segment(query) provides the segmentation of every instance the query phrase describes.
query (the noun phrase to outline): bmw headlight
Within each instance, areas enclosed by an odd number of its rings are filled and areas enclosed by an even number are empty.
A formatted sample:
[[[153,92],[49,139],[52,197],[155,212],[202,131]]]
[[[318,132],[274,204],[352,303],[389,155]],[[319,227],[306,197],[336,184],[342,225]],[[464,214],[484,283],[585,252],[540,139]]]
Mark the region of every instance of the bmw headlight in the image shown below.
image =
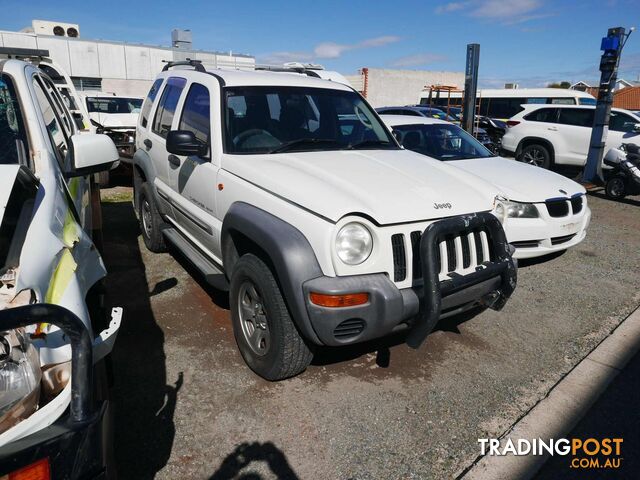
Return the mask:
[[[494,213],[502,223],[507,218],[539,218],[539,213],[537,207],[533,204],[527,203],[523,203],[505,200],[497,200]]]
[[[0,433],[7,430],[20,421],[29,416],[37,409],[40,395],[40,384],[42,375],[38,353],[23,329],[17,329],[0,333]]]
[[[343,226],[339,231],[336,237],[336,252],[341,261],[349,265],[357,265],[363,263],[371,254],[373,247],[373,238],[368,228],[361,224],[356,222],[352,222]]]

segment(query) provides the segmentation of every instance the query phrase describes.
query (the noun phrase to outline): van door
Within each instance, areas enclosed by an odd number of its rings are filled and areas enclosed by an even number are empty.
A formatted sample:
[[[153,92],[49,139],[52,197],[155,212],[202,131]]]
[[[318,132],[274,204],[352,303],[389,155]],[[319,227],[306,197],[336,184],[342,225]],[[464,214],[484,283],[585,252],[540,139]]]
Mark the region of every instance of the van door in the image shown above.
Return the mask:
[[[169,164],[170,185],[174,193],[172,201],[177,221],[208,255],[221,264],[220,236],[222,223],[217,219],[216,200],[216,193],[219,164],[216,159],[212,160],[211,145],[212,91],[203,84],[193,82],[188,87],[175,130],[185,130],[193,132],[197,140],[208,147],[206,156],[184,156],[170,155],[173,159]],[[217,88],[213,93],[217,97]]]
[[[558,148],[558,152],[556,152],[556,163],[581,166],[585,165],[588,154],[594,116],[594,109],[588,108],[560,108],[559,118],[557,126],[559,135],[562,139],[562,148]]]

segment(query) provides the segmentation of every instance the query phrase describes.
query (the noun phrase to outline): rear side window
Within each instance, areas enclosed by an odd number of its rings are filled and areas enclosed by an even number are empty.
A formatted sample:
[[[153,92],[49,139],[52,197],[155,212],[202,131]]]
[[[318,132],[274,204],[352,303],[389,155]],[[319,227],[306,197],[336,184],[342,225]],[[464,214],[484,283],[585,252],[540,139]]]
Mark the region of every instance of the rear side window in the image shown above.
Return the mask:
[[[542,108],[528,114],[523,118],[528,121],[540,122],[555,123],[557,116],[557,109],[553,108]]]
[[[590,109],[580,109],[569,108],[565,109],[561,109],[559,117],[559,123],[567,125],[579,126],[583,127],[587,127],[591,128],[593,126],[594,114],[594,110]]]
[[[194,83],[190,88],[185,101],[178,130],[187,130],[193,132],[198,140],[204,143],[208,143],[210,132],[210,97],[209,90],[204,86],[200,84]]]
[[[148,123],[148,119],[151,108],[153,103],[162,84],[163,79],[157,79],[153,84],[146,98],[142,107],[141,116],[141,123],[142,127],[146,127]]]
[[[33,79],[33,85],[36,97],[36,100],[42,115],[52,143],[54,147],[61,166],[68,150],[68,136],[66,135],[53,103],[49,98],[38,80],[35,76]]]
[[[167,82],[167,85],[164,90],[155,114],[152,131],[162,137],[166,138],[172,124],[178,102],[186,82],[184,78],[171,77]]]

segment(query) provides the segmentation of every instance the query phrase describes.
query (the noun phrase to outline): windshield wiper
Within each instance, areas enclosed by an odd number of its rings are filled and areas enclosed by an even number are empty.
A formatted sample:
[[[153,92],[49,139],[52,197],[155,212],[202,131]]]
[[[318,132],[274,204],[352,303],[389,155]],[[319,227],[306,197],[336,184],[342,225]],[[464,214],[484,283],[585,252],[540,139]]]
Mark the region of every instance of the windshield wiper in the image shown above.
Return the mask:
[[[279,146],[274,148],[268,152],[269,154],[278,153],[284,152],[290,150],[295,147],[306,145],[329,144],[337,144],[341,143],[333,139],[311,138],[302,138],[294,140],[282,144]]]
[[[357,149],[363,147],[371,146],[380,145],[388,146],[393,144],[391,142],[377,139],[367,139],[369,140],[364,140],[347,146],[347,149]]]

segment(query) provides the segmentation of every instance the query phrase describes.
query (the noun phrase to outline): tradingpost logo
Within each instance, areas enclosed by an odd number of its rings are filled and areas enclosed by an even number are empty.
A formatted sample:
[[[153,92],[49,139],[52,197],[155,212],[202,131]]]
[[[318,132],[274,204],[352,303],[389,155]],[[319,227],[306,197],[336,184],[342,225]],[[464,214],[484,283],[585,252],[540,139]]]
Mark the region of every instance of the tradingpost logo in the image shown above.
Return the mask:
[[[513,456],[533,455],[570,456],[569,464],[570,468],[581,469],[616,469],[620,467],[623,459],[622,454],[623,438],[565,438],[544,440],[539,438],[535,439],[522,439],[501,441],[497,439],[482,438],[478,439],[481,451],[481,455],[498,456],[515,455]]]

